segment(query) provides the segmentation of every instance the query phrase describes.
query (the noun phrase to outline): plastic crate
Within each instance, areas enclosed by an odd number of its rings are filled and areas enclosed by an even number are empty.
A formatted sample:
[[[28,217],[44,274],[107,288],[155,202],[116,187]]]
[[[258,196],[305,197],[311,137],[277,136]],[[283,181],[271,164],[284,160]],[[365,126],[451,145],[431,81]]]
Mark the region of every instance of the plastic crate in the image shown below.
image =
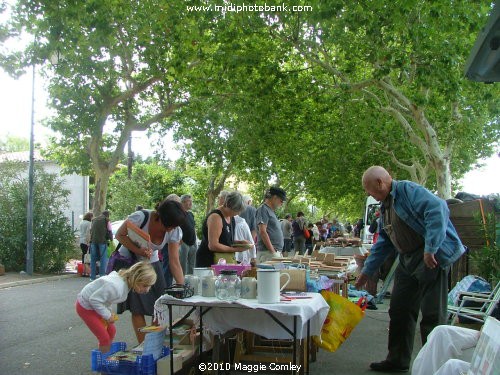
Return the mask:
[[[211,267],[214,271],[215,275],[219,275],[221,270],[229,270],[236,271],[238,276],[242,276],[241,275],[243,271],[251,269],[251,265],[240,265],[242,264],[236,265],[229,264],[225,265],[212,265]]]
[[[102,372],[110,374],[129,375],[156,375],[157,371],[156,366],[156,360],[154,359],[152,354],[148,355],[138,356],[137,357],[135,362],[114,360],[107,360],[108,357],[117,352],[126,350],[127,346],[125,342],[115,342],[111,344],[110,352],[106,353],[102,353],[97,349],[92,350],[91,355],[91,370],[94,372]],[[164,346],[160,358],[162,358],[170,354],[169,348]]]

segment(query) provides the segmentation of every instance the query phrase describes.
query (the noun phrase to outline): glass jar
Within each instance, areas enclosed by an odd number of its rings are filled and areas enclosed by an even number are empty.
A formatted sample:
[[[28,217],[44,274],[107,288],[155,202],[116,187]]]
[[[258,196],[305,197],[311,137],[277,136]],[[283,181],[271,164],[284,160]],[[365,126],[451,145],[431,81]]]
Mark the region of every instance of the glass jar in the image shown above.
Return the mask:
[[[240,296],[241,292],[241,281],[237,274],[237,272],[233,270],[222,270],[217,278],[215,282],[215,294],[217,298],[222,300],[231,301],[237,300]]]

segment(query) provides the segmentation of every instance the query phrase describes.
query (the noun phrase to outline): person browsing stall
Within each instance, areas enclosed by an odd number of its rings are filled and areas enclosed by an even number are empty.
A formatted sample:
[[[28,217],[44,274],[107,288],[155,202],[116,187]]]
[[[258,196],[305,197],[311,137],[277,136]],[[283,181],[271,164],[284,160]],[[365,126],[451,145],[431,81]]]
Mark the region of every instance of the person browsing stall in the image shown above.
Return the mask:
[[[110,241],[108,228],[109,218],[110,214],[108,210],[104,210],[100,215],[92,219],[90,233],[90,238],[91,262],[90,267],[91,271],[90,280],[95,280],[96,276],[96,263],[98,259],[100,261],[99,268],[99,275],[104,277],[108,261],[107,248],[107,242]]]
[[[286,198],[286,192],[282,189],[278,187],[272,187],[266,192],[263,204],[257,209],[256,218],[258,229],[257,256],[258,262],[261,263],[280,255],[283,248],[283,233],[281,227],[281,225],[274,211],[281,207]]]
[[[292,215],[288,213],[282,221],[281,223],[281,227],[283,235],[284,242],[283,249],[283,256],[287,258],[289,251],[290,253],[292,242]]]
[[[90,243],[90,235],[91,223],[93,216],[93,212],[87,212],[83,217],[80,223],[79,228],[80,247],[82,254],[82,265],[85,265],[84,259],[89,249]],[[86,275],[85,266],[82,275]]]
[[[86,285],[78,294],[75,306],[77,313],[98,340],[98,347],[100,351],[104,353],[109,352],[111,344],[116,334],[116,328],[114,323],[117,317],[112,313],[111,306],[113,304],[122,302],[126,300],[130,290],[132,290],[137,293],[147,293],[151,286],[155,284],[157,276],[154,269],[149,262],[143,261],[135,264],[128,269],[123,269],[118,272],[113,271],[108,275],[99,278]]]
[[[195,264],[197,247],[196,242],[196,230],[195,219],[192,211],[191,211],[193,203],[192,200],[192,196],[188,194],[185,194],[180,197],[181,203],[186,212],[186,220],[185,224],[182,228],[183,232],[183,236],[181,246],[181,264],[185,275],[186,274],[193,274]]]
[[[460,258],[465,250],[449,217],[449,212],[446,202],[415,182],[393,180],[390,174],[382,166],[372,166],[365,171],[362,178],[362,185],[367,194],[381,202],[381,228],[377,242],[373,246],[356,283],[358,289],[365,285],[369,277],[375,273],[387,257],[396,249],[399,254],[399,264],[396,270],[389,311],[390,321],[389,325],[388,354],[385,361],[370,363],[370,370],[384,372],[408,372],[411,359],[416,325],[420,310],[423,316],[420,324],[421,340],[424,345],[428,335],[436,325],[445,323],[447,318],[448,274],[450,265]]]
[[[237,262],[244,264],[249,264],[256,265],[256,250],[252,233],[248,224],[246,220],[240,216],[236,215],[234,218],[235,222],[235,228],[234,239],[237,241],[241,240],[245,240],[249,243],[252,244],[250,248],[246,249],[243,251],[235,253],[235,258]]]
[[[165,200],[156,206],[155,210],[143,210],[132,213],[117,231],[116,238],[122,245],[119,250],[120,254],[126,257],[131,257],[133,252],[139,260],[148,260],[157,274],[156,282],[147,294],[141,294],[131,291],[125,303],[119,306],[117,313],[121,313],[125,310],[130,310],[132,314],[132,324],[139,343],[144,340],[144,335],[138,329],[146,325],[145,315],[152,316],[154,312],[154,303],[164,292],[166,284],[158,254],[164,247],[168,246],[169,268],[177,283],[184,283],[184,276],[180,262],[179,255],[180,242],[182,237],[182,231],[179,227],[186,221],[186,214],[181,204],[172,200]],[[140,248],[128,237],[127,220],[150,235],[150,248]]]
[[[244,210],[238,215],[241,217],[246,221],[250,229],[253,239],[254,243],[257,236],[256,216],[255,218],[256,212],[256,208],[252,206],[252,198],[247,195],[243,196],[245,206]]]
[[[292,224],[293,234],[293,238],[295,254],[303,255],[306,248],[305,244],[306,240],[304,233],[304,229],[306,229],[306,220],[303,212],[299,211],[295,219]]]
[[[234,191],[227,194],[223,200],[219,199],[220,205],[209,213],[203,223],[202,228],[203,237],[196,255],[196,267],[209,267],[215,263],[215,253],[234,253],[248,250],[244,247],[235,247],[231,245],[238,243],[242,244],[246,243],[250,244],[250,241],[242,240],[238,241],[234,239],[235,227],[236,226],[234,216],[238,215],[244,208],[243,197],[239,192]]]

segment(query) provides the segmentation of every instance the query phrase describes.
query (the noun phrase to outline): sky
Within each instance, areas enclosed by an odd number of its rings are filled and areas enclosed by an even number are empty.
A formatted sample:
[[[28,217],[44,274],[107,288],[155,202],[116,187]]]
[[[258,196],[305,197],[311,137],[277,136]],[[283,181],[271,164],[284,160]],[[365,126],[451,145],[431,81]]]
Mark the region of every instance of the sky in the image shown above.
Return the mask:
[[[32,72],[27,73],[17,80],[13,79],[0,69],[0,139],[4,139],[8,135],[30,139],[31,112]],[[498,154],[484,160],[484,167],[469,171],[461,182],[463,187],[460,191],[480,195],[486,195],[500,192],[500,158]],[[39,123],[51,113],[46,107],[47,95],[41,77],[35,75],[35,142],[43,144],[51,132]],[[132,148],[135,154],[140,154],[146,157],[150,155],[151,143],[143,132],[133,132]],[[179,154],[176,150],[170,149],[168,153],[169,159],[175,159]],[[166,144],[173,144],[171,138]]]

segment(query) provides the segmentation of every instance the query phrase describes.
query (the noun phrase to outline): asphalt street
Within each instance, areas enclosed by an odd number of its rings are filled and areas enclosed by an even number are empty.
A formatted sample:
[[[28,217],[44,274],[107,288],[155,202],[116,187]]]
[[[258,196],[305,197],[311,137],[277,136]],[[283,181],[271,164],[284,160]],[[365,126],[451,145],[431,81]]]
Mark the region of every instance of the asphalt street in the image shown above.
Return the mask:
[[[90,365],[90,354],[92,349],[96,347],[96,340],[74,311],[74,304],[77,293],[88,282],[88,278],[76,277],[54,279],[50,278],[42,282],[9,287],[0,289],[0,375],[44,375],[91,374]],[[386,300],[385,304],[378,305],[378,310],[367,310],[366,315],[347,340],[334,354],[320,349],[316,362],[310,364],[310,374],[336,374],[340,375],[375,374],[368,369],[369,362],[383,360],[386,354],[388,318]],[[131,345],[136,345],[135,336],[132,332],[129,313],[121,314],[117,324],[117,335],[115,341],[124,341]],[[414,356],[421,346],[416,340]]]

